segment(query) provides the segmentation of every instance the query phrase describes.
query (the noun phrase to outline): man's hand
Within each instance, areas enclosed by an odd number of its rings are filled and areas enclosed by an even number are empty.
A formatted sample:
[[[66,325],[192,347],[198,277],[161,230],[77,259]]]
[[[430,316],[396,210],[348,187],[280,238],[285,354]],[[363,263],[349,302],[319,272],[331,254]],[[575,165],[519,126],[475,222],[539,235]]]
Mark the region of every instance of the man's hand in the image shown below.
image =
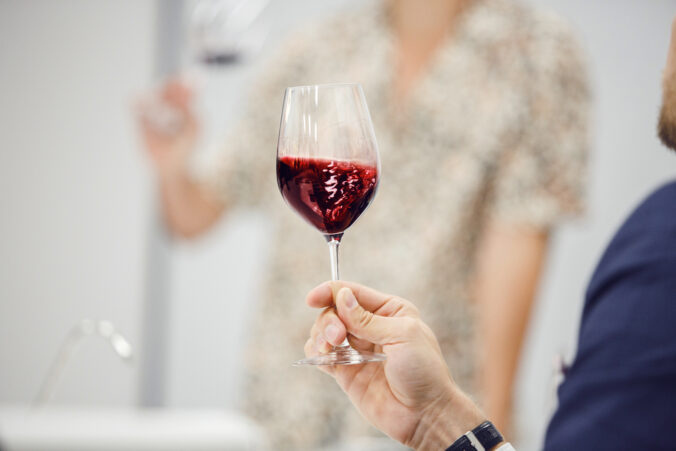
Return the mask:
[[[398,441],[416,449],[444,449],[464,433],[480,424],[484,419],[479,410],[454,383],[442,355],[436,338],[427,325],[423,323],[415,306],[407,300],[384,294],[357,284],[342,282],[328,282],[317,287],[308,294],[306,302],[312,307],[324,309],[311,329],[311,336],[304,347],[307,357],[330,351],[332,345],[339,345],[346,336],[355,349],[383,353],[388,357],[384,364],[341,365],[319,368],[333,376],[363,416],[376,427]]]

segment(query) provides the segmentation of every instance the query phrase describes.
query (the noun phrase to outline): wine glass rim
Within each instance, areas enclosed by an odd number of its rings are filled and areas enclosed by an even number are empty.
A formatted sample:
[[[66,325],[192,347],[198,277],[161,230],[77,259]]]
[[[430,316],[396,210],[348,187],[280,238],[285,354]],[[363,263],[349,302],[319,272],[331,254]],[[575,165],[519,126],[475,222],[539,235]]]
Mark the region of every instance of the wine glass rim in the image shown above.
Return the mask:
[[[362,89],[361,83],[347,82],[339,82],[337,83],[329,83],[317,84],[305,85],[291,86],[286,88],[287,91],[298,89],[307,88],[329,88],[346,86],[355,87]]]

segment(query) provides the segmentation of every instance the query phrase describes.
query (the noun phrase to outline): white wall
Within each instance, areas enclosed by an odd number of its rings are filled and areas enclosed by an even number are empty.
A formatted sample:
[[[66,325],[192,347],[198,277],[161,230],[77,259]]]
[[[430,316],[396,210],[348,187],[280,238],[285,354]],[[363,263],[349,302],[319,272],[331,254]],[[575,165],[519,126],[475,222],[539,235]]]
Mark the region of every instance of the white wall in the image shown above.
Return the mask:
[[[130,112],[133,94],[149,84],[153,61],[155,6],[153,1],[62,0],[57,2],[0,1],[0,402],[27,402],[33,397],[62,337],[82,317],[104,318],[113,321],[120,331],[138,346],[145,256],[150,181],[144,158],[140,153]],[[92,339],[79,348],[56,390],[54,402],[124,404],[135,402],[137,369],[123,364],[103,341]]]

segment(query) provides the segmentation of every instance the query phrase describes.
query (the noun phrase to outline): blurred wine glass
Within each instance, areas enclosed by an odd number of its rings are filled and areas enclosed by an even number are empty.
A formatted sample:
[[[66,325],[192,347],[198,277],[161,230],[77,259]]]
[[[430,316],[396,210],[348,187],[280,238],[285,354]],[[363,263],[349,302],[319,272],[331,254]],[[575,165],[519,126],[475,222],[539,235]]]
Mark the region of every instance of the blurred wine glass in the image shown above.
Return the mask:
[[[244,57],[255,53],[261,49],[267,33],[262,26],[255,27],[257,20],[268,5],[269,0],[199,0],[195,6],[190,19],[188,34],[190,52],[193,60],[207,66],[232,64]]]
[[[192,88],[204,84],[209,77],[209,71],[234,66],[257,54],[262,48],[267,36],[267,28],[259,19],[271,0],[197,0],[190,14],[187,29],[186,62],[178,77],[183,84]],[[172,136],[184,127],[185,118],[183,113],[163,100],[159,91],[155,91],[140,101],[141,109],[145,120],[161,133]]]
[[[130,363],[133,358],[133,348],[129,341],[119,333],[113,324],[107,320],[96,320],[88,318],[83,318],[71,328],[60,344],[57,354],[44,377],[38,393],[33,400],[32,407],[36,408],[45,404],[50,398],[67,365],[71,360],[78,346],[89,337],[98,337],[108,341],[116,355],[125,362]]]

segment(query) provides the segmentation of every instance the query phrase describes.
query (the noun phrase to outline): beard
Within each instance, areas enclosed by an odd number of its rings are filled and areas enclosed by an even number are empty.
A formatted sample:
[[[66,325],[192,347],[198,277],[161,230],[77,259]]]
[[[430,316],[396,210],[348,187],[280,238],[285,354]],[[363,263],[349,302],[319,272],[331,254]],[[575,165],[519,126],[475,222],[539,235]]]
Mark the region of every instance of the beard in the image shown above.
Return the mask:
[[[663,100],[658,123],[658,135],[664,145],[676,151],[676,75],[664,80],[663,91]]]

